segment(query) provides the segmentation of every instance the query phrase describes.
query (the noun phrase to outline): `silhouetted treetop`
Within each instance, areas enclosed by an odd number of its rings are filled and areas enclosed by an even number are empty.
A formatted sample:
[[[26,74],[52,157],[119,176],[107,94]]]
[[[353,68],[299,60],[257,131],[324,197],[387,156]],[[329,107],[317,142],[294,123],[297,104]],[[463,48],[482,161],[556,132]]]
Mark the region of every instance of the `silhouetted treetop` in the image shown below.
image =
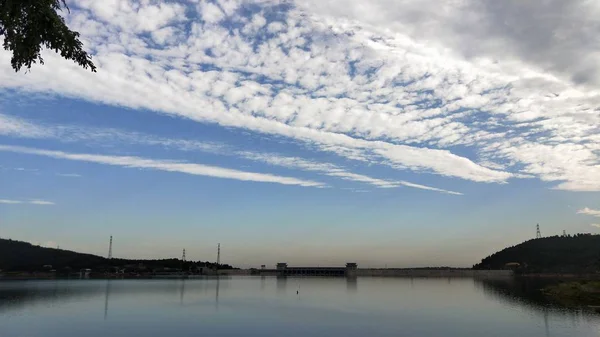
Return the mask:
[[[3,46],[5,50],[12,51],[11,65],[16,72],[24,66],[29,69],[33,63],[45,63],[40,53],[43,47],[54,50],[64,58],[75,62],[87,70],[88,66],[92,72],[96,72],[96,68],[87,52],[83,50],[83,45],[79,38],[79,33],[71,30],[67,27],[63,18],[57,12],[64,9],[68,10],[65,0],[0,0],[0,34],[4,37]]]

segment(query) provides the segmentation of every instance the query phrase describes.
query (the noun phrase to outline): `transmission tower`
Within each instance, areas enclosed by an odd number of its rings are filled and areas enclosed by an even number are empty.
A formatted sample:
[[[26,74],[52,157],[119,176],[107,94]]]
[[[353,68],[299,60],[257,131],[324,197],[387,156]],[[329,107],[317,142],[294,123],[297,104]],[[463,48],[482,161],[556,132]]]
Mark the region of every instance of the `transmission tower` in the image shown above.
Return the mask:
[[[186,251],[187,250],[183,249],[182,258],[182,262],[185,262],[186,260]]]
[[[220,243],[218,243],[217,261],[217,266],[221,265],[220,264]]]
[[[112,259],[112,252],[113,238],[114,237],[110,236],[109,246],[108,257],[109,260]]]
[[[563,230],[563,237],[566,237],[567,236],[566,231],[567,230]]]
[[[542,238],[539,225],[538,223],[536,226],[536,239],[538,239]]]

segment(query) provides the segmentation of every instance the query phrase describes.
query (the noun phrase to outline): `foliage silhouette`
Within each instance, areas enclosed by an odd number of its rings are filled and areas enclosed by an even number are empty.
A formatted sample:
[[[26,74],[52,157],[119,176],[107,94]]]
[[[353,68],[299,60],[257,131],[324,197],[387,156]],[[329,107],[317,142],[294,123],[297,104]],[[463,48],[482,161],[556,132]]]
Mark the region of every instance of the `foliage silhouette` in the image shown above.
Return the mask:
[[[526,273],[594,273],[600,269],[600,235],[584,234],[577,234],[573,236],[557,236],[528,240],[518,245],[506,248],[483,259],[480,263],[473,266],[474,269],[504,269],[508,263],[520,263],[517,272]]]
[[[96,66],[91,62],[91,57],[83,48],[83,44],[79,39],[79,33],[69,29],[58,12],[64,9],[69,10],[65,0],[0,0],[0,34],[4,37],[3,46],[5,50],[12,51],[11,65],[15,71],[19,71],[24,65],[28,70],[35,63],[45,64],[40,53],[43,47],[53,50],[61,55],[64,59],[72,60],[84,68],[96,73]]]
[[[15,271],[45,271],[44,266],[50,266],[57,271],[62,271],[69,270],[78,271],[79,269],[88,268],[98,271],[109,270],[113,267],[136,266],[143,264],[148,271],[155,269],[169,268],[175,270],[179,269],[188,270],[198,267],[206,267],[215,269],[216,263],[196,261],[198,262],[188,261],[184,262],[177,258],[154,260],[126,259],[118,259],[114,258],[110,260],[106,258],[94,255],[74,252],[66,250],[42,247],[19,241],[3,239],[0,239],[0,269],[6,272]],[[219,269],[233,269],[230,265],[223,264],[219,266]]]

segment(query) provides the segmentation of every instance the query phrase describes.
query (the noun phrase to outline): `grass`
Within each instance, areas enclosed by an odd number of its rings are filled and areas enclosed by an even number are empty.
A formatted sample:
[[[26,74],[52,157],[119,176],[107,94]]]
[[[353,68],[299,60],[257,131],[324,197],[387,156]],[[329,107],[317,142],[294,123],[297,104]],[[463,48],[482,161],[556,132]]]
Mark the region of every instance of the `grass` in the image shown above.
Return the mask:
[[[573,281],[571,282],[566,282],[546,287],[542,291],[546,296],[555,301],[567,306],[600,306],[600,281]]]

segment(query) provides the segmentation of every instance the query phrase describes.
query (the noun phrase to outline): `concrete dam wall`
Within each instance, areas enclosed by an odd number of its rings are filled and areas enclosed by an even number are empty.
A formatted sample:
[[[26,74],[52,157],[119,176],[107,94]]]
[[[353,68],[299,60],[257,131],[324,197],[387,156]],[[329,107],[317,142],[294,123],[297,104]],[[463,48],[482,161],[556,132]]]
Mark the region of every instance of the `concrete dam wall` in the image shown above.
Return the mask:
[[[219,270],[217,274],[226,275],[250,275],[273,276],[290,276],[294,277],[313,276],[334,276],[357,277],[463,277],[486,278],[496,278],[509,277],[513,275],[513,270],[483,270],[461,269],[411,269],[389,268],[357,268],[356,264],[351,263],[344,267],[290,267],[284,263],[280,263],[277,269],[226,270]]]

